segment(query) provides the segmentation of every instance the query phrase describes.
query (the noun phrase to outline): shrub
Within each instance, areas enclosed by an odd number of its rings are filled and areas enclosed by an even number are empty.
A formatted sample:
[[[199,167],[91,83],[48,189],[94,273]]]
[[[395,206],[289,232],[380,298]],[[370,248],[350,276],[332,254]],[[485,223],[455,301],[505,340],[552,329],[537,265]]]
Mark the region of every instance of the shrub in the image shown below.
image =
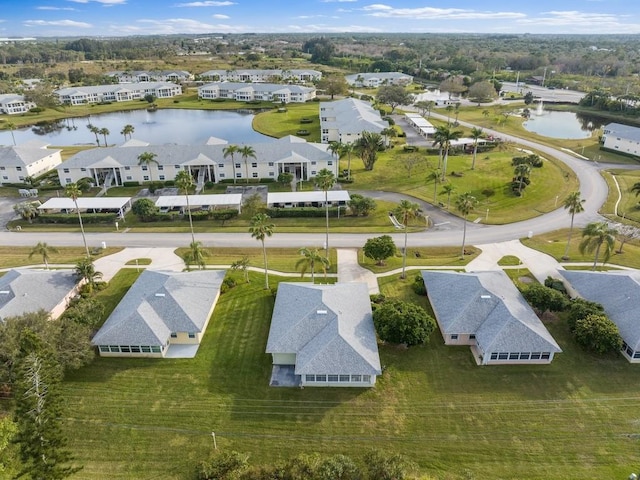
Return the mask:
[[[617,326],[605,315],[601,315],[591,314],[584,318],[578,320],[575,325],[574,332],[576,342],[590,351],[600,354],[610,353],[618,351],[622,348],[622,341]]]
[[[207,210],[195,210],[197,211],[192,211],[191,214],[192,221],[201,221],[208,220],[210,217],[210,212]],[[186,218],[186,213],[185,216]]]
[[[522,293],[524,297],[531,306],[540,312],[550,311],[559,312],[565,310],[570,302],[568,300],[563,294],[556,290],[540,284],[531,284],[524,289]]]
[[[427,292],[426,293],[426,288],[422,275],[418,273],[414,278],[414,283],[413,281],[412,287],[413,291],[418,295],[425,296]]]
[[[600,315],[604,314],[604,308],[601,304],[580,298],[575,298],[570,303],[568,309],[567,322],[570,329],[573,333],[577,321],[590,315]]]
[[[225,293],[236,286],[236,280],[231,277],[225,277],[222,283],[220,288],[220,292],[221,294]]]
[[[411,346],[425,343],[436,326],[434,319],[421,307],[413,303],[396,300],[390,300],[381,304],[373,313],[374,324],[379,337],[383,341]]]
[[[564,295],[568,294],[567,293],[564,283],[559,279],[554,278],[550,276],[549,276],[544,280],[544,285],[549,288],[551,288],[560,292]]]
[[[175,181],[173,180],[168,180],[164,182],[164,186],[167,187],[171,187],[175,186]]]
[[[126,187],[131,187],[140,186],[140,183],[137,181],[125,181],[124,183],[123,181],[123,186]]]
[[[65,214],[59,213],[57,214],[41,214],[34,220],[38,223],[65,224],[79,224],[79,222],[77,214]],[[117,213],[84,213],[82,217],[83,224],[88,224],[111,223],[115,222],[118,218]]]
[[[214,220],[226,221],[236,217],[240,214],[237,209],[222,209],[220,210],[215,210],[210,212],[210,218]]]
[[[266,214],[273,218],[304,218],[325,217],[325,209],[320,207],[301,207],[297,208],[266,208]],[[337,216],[338,208],[329,208],[329,216]]]

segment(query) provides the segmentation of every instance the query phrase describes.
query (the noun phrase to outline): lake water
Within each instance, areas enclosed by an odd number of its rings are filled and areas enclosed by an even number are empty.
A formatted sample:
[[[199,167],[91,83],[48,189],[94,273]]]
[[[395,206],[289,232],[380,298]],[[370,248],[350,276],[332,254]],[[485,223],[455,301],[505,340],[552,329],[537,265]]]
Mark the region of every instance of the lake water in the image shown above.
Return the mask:
[[[13,130],[17,145],[35,139],[57,146],[84,145],[96,145],[96,136],[86,127],[89,123],[98,128],[106,128],[111,132],[107,137],[108,145],[124,143],[124,136],[120,133],[125,125],[130,124],[135,128],[132,138],[155,144],[168,144],[193,145],[204,144],[210,136],[217,137],[226,140],[230,143],[257,143],[271,138],[252,130],[253,113],[233,111],[194,110],[176,109],[164,109],[150,112],[144,110],[117,112],[63,120],[57,125],[53,131],[36,133],[40,130],[36,127]],[[0,131],[0,145],[14,145],[10,130]],[[104,137],[99,134],[100,144],[104,145]]]
[[[569,139],[580,139],[589,138],[593,130],[600,128],[601,123],[589,119],[581,118],[576,114],[571,112],[563,112],[543,110],[542,114],[537,114],[533,111],[530,118],[522,124],[525,129],[543,136],[554,138]]]

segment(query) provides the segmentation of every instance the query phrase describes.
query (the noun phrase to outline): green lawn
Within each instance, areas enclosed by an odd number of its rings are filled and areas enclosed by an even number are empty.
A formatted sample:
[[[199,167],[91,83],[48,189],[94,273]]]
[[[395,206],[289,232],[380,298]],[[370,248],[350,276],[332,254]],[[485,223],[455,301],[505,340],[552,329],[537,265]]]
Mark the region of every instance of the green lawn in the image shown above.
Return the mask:
[[[0,247],[0,268],[18,267],[23,266],[43,263],[41,256],[35,255],[31,258],[28,257],[33,247],[25,247],[14,246],[10,247]],[[56,247],[59,253],[50,253],[49,264],[68,264],[73,265],[85,257],[85,251],[83,247]],[[109,247],[104,249],[98,254],[93,256],[94,259],[107,255],[115,254],[123,249],[120,247]]]
[[[407,266],[443,266],[462,267],[478,256],[482,251],[471,246],[465,246],[465,251],[467,254],[462,260],[460,256],[461,247],[414,247],[408,248],[406,263]],[[384,265],[379,265],[373,260],[363,255],[362,248],[358,253],[358,258],[361,266],[370,270],[375,273],[382,273],[397,269],[402,267],[402,256],[401,245],[396,245],[398,248],[396,255],[385,260]]]
[[[269,388],[270,358],[264,352],[274,298],[262,288],[261,276],[252,273],[252,283],[241,285],[221,296],[196,359],[179,360],[125,359],[97,359],[92,365],[70,375],[62,386],[67,406],[65,422],[72,449],[84,469],[73,478],[102,479],[107,471],[112,479],[148,478],[191,479],[195,463],[208,455],[212,448],[211,432],[215,432],[219,450],[237,450],[248,454],[250,463],[273,462],[302,452],[341,453],[357,456],[370,447],[399,452],[413,459],[424,473],[438,479],[492,478],[497,479],[527,478],[535,480],[589,478],[625,478],[637,465],[637,433],[640,370],[619,356],[598,358],[576,348],[564,323],[556,320],[547,325],[564,351],[550,366],[477,367],[467,347],[445,347],[437,331],[426,346],[406,349],[382,345],[380,352],[385,371],[374,390],[318,388],[295,389]],[[381,283],[383,293],[427,304],[404,285],[386,277]]]
[[[310,103],[298,104],[291,103],[286,105],[286,112],[281,112],[276,109],[269,111],[260,113],[255,116],[252,123],[254,130],[269,136],[280,138],[287,135],[295,135],[302,136],[297,133],[300,130],[307,130],[310,134],[302,137],[309,142],[320,142],[319,102],[308,102]],[[311,119],[312,123],[301,123],[301,119]]]
[[[640,198],[630,191],[634,184],[640,182],[640,171],[617,170],[613,170],[609,173],[614,177],[618,184],[622,197],[617,210],[618,217],[612,216],[610,218],[616,221],[621,221],[623,217],[636,223],[640,222]],[[608,180],[609,190],[609,194],[604,213],[609,213],[614,214],[615,204],[618,199],[618,192],[612,180]]]

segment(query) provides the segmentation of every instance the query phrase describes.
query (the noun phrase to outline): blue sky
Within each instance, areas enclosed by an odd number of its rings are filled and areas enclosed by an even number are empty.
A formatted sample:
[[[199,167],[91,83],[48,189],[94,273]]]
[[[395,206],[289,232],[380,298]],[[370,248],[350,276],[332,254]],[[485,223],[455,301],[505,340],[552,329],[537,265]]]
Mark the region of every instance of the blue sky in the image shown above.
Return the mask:
[[[0,37],[17,36],[114,36],[187,33],[192,34],[266,32],[332,33],[337,32],[468,32],[493,33],[640,33],[640,4],[635,0],[524,0],[508,2],[501,0],[222,0],[0,0]]]

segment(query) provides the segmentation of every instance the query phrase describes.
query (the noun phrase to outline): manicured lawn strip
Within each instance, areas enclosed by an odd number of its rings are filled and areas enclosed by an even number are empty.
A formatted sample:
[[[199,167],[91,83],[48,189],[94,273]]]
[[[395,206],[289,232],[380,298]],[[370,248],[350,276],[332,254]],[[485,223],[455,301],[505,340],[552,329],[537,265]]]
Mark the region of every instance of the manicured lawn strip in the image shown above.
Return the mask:
[[[522,263],[520,259],[516,256],[511,255],[507,255],[503,257],[498,261],[498,265],[503,266],[516,266],[521,264]]]
[[[526,238],[521,239],[522,244],[550,255],[559,261],[563,261],[561,258],[564,253],[569,230],[566,229],[556,231],[534,236],[530,239]],[[607,263],[634,268],[640,268],[640,241],[634,241],[625,243],[622,254],[616,253],[620,245],[620,241],[616,241],[614,251]],[[569,252],[570,262],[593,262],[594,255],[590,254],[581,255],[579,251],[579,244],[582,238],[580,228],[574,228]],[[602,261],[602,252],[598,264],[600,265]]]
[[[301,136],[296,132],[299,130],[306,130],[310,133],[302,138],[310,142],[320,142],[319,102],[309,102],[302,104],[295,104],[291,103],[286,105],[286,112],[280,112],[276,109],[255,115],[252,124],[254,130],[266,135],[278,138],[288,135],[292,135]],[[313,119],[313,123],[300,123],[303,118]]]
[[[148,258],[137,258],[139,259],[130,260],[124,265],[149,265],[152,263],[152,259]]]
[[[406,262],[406,266],[443,266],[462,267],[468,263],[480,254],[481,250],[474,247],[470,247],[465,246],[465,250],[468,254],[462,260],[460,256],[461,251],[459,247],[409,247]],[[361,266],[370,270],[375,273],[382,273],[394,270],[402,267],[402,256],[401,249],[402,245],[396,245],[397,251],[395,256],[385,260],[385,265],[381,266],[377,265],[375,261],[363,255],[362,249],[359,249],[358,256],[359,262]]]
[[[20,267],[21,266],[42,264],[42,257],[38,255],[34,255],[30,260],[29,257],[32,247],[22,247],[16,246],[6,247],[0,246],[0,268]],[[86,254],[83,247],[56,247],[59,253],[50,253],[49,264],[65,264],[74,265],[83,258]],[[120,247],[108,247],[92,257],[95,259],[107,255],[115,254],[123,249]]]
[[[640,171],[613,170],[612,173],[615,177],[619,186],[622,198],[617,211],[619,217],[623,217],[635,222],[640,222],[640,198],[630,191],[634,184],[640,182]],[[609,191],[609,197],[613,197],[612,201],[614,205],[618,198],[618,192],[614,185]],[[622,221],[622,218],[616,218],[615,221]],[[612,213],[615,208],[611,208]]]
[[[406,350],[393,346],[381,346],[381,360],[386,370],[375,389],[363,391],[352,389],[283,389],[267,387],[271,361],[264,351],[274,298],[262,288],[261,276],[252,274],[252,283],[240,285],[221,296],[197,357],[189,360],[97,359],[94,364],[69,376],[63,386],[67,406],[66,423],[72,449],[85,468],[75,477],[84,479],[103,478],[106,471],[113,479],[138,478],[190,479],[196,462],[208,455],[212,447],[211,431],[215,431],[219,449],[248,452],[252,464],[271,462],[303,452],[340,453],[357,456],[372,446],[409,456],[423,471],[441,479],[462,479],[466,469],[478,478],[529,478],[533,479],[620,478],[635,464],[637,444],[628,437],[636,417],[640,371],[618,356],[601,359],[586,354],[575,347],[564,324],[556,321],[548,326],[564,350],[550,366],[476,367],[467,347],[445,347],[437,331],[427,345]],[[410,299],[414,294],[383,280],[382,292]]]
[[[95,298],[103,304],[105,309],[102,323],[106,320],[111,313],[131,286],[142,272],[134,268],[123,268],[109,281],[108,286],[104,289],[96,292]]]

